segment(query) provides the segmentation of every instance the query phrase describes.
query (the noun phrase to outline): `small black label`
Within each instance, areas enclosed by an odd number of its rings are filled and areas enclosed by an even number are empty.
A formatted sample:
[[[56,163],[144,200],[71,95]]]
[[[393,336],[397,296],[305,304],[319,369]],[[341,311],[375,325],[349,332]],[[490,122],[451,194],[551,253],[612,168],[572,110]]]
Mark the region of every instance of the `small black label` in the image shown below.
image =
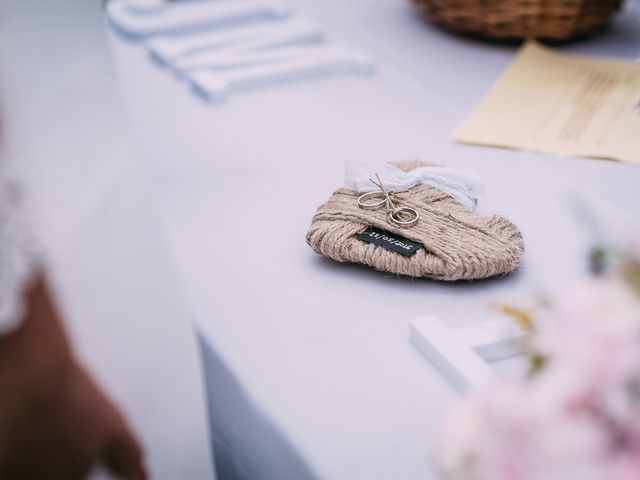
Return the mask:
[[[368,243],[372,243],[385,249],[399,253],[405,256],[411,256],[418,250],[423,247],[422,245],[406,238],[375,227],[368,227],[366,231],[361,234],[357,237],[358,239]]]

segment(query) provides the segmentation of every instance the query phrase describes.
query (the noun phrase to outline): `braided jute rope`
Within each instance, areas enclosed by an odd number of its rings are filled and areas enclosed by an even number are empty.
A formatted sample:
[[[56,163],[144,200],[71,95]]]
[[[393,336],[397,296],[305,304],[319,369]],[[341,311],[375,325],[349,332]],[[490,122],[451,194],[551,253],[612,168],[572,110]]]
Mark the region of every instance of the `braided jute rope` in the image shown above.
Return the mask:
[[[307,242],[316,252],[340,262],[363,264],[381,271],[413,277],[424,277],[447,281],[480,279],[508,273],[517,268],[524,253],[524,243],[521,233],[513,223],[500,216],[483,217],[467,209],[447,194],[430,186],[418,185],[405,192],[396,193],[394,198],[397,204],[416,209],[421,217],[418,224],[409,228],[400,228],[388,223],[386,209],[364,210],[356,205],[360,193],[344,188],[337,190],[317,211],[307,234]],[[409,257],[357,239],[358,235],[364,232],[371,225],[420,243],[424,246]],[[425,164],[420,161],[394,163],[401,169],[409,171]]]

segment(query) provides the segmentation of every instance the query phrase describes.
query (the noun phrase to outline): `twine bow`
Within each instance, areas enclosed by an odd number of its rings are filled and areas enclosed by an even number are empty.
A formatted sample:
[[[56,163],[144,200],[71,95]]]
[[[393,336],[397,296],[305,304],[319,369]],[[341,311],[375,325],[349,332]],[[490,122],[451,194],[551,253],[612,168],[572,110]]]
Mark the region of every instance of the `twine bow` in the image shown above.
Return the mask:
[[[380,191],[376,191],[364,193],[358,198],[357,202],[360,208],[367,210],[375,210],[383,206],[386,208],[388,221],[393,225],[402,228],[410,227],[418,223],[419,217],[418,211],[412,208],[404,206],[397,206],[392,199],[393,193],[386,189],[377,172],[375,176],[377,180],[369,179],[374,185],[378,187]]]

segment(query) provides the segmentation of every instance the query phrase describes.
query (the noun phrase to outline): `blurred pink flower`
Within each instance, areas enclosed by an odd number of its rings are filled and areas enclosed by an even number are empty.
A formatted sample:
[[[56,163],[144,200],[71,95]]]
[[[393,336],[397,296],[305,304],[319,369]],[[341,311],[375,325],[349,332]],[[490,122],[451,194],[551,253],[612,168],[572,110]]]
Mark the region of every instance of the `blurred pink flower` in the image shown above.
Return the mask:
[[[540,373],[530,378],[515,380],[499,380],[469,396],[455,408],[445,422],[436,450],[438,464],[449,477],[464,480],[626,480],[640,479],[640,299],[624,282],[616,277],[591,279],[578,285],[557,301],[550,317],[533,343],[534,349],[547,359],[547,367]]]

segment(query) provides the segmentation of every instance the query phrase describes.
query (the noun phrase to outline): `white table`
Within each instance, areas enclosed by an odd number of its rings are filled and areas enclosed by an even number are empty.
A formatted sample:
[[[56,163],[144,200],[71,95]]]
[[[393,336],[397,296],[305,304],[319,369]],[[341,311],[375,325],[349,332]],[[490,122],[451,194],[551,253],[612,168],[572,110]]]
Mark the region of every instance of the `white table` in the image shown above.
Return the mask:
[[[588,204],[612,238],[620,238],[640,226],[640,168],[611,162],[564,158],[455,145],[450,134],[498,77],[516,48],[455,37],[427,25],[406,2],[395,0],[299,0],[296,5],[326,28],[333,38],[359,45],[374,57],[380,73],[372,79],[344,78],[305,82],[244,94],[223,105],[208,106],[148,60],[141,48],[112,35],[112,43],[133,125],[177,263],[180,278],[200,329],[209,386],[209,402],[220,478],[260,479],[403,480],[437,478],[427,454],[441,418],[457,395],[408,341],[408,320],[430,312],[453,322],[474,322],[490,317],[489,302],[531,298],[541,291],[553,295],[585,271],[588,242],[570,206],[576,198]],[[528,249],[521,270],[506,278],[474,283],[448,284],[391,277],[356,266],[340,265],[315,255],[303,240],[314,210],[341,183],[344,158],[384,161],[411,157],[473,168],[486,179],[488,187],[480,211],[507,215],[521,227]],[[565,46],[563,50],[635,58],[640,52],[639,8],[634,7],[610,30],[593,40]]]

